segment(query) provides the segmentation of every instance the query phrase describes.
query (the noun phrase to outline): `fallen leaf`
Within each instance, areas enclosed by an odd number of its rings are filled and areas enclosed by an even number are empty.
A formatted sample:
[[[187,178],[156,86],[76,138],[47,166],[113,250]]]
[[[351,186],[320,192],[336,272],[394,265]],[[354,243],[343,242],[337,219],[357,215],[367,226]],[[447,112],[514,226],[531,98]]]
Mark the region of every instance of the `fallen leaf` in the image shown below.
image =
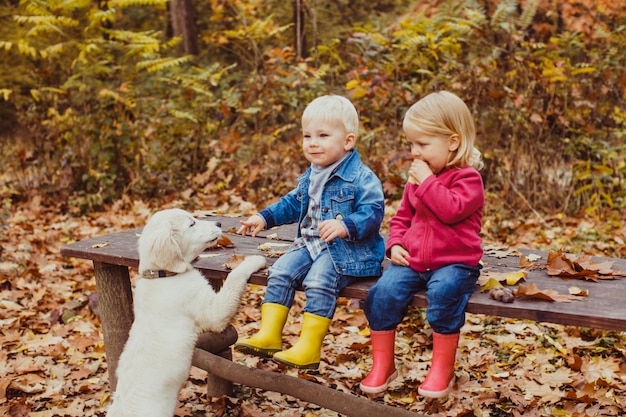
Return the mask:
[[[92,245],[91,247],[94,248],[101,248],[105,247],[109,245],[109,242],[103,242],[105,243],[100,243]]]
[[[278,258],[283,255],[286,251],[292,244],[278,243],[268,242],[260,245],[256,248],[267,253],[264,255],[271,258]]]
[[[233,255],[224,265],[224,267],[230,270],[234,269],[247,257],[244,255]]]
[[[620,359],[611,357],[607,358],[595,357],[584,362],[581,367],[581,372],[588,382],[592,383],[601,380],[609,384],[611,384],[620,379]]]
[[[589,295],[589,291],[575,286],[570,286],[568,289],[569,294],[576,296],[587,296]]]
[[[625,272],[619,271],[615,271],[611,268],[615,262],[607,261],[599,263],[592,261],[590,256],[586,255],[576,255],[566,254],[559,250],[558,252],[554,251],[549,251],[548,258],[546,265],[548,275],[569,278],[581,278],[596,281],[599,279],[614,279],[620,276],[626,276]]]
[[[510,256],[516,256],[519,252],[515,249],[513,249],[507,246],[501,245],[486,245],[484,248],[484,253],[489,256],[497,258],[504,258]]]
[[[519,271],[515,272],[511,272],[506,274],[505,277],[506,284],[512,286],[512,285],[516,285],[520,280],[526,280],[528,273],[525,271]]]
[[[576,297],[569,295],[563,295],[551,289],[541,290],[533,283],[526,285],[520,284],[515,294],[517,298],[531,298],[540,299],[559,302],[572,302],[570,301]]]
[[[214,257],[221,256],[221,253],[203,253],[199,255],[198,258],[204,259],[206,258],[210,258]]]
[[[478,285],[482,286],[481,292],[488,291],[495,287],[499,286],[503,286],[502,283],[506,283],[508,285],[516,285],[521,279],[525,280],[528,275],[528,271],[518,270],[520,271],[506,272],[500,272],[486,271],[482,273],[477,282]]]
[[[233,247],[234,245],[232,241],[224,234],[223,233],[219,239],[218,238],[217,245],[215,246],[228,247]]]
[[[540,397],[542,401],[550,403],[558,402],[560,400],[565,396],[565,392],[555,388],[551,388],[548,384],[540,384],[533,381],[528,381],[527,383],[523,383],[521,387],[524,391],[537,397]]]
[[[503,286],[498,279],[491,277],[490,277],[487,281],[482,287],[480,291],[482,292],[489,291],[494,288],[500,287],[504,287]]]
[[[19,376],[13,380],[9,386],[9,388],[15,390],[20,391],[27,394],[32,394],[44,392],[45,388],[46,378],[40,376],[40,375],[32,373]]]
[[[287,248],[291,246],[291,244],[279,243],[267,242],[258,246],[257,249],[263,251],[270,251],[282,248]]]

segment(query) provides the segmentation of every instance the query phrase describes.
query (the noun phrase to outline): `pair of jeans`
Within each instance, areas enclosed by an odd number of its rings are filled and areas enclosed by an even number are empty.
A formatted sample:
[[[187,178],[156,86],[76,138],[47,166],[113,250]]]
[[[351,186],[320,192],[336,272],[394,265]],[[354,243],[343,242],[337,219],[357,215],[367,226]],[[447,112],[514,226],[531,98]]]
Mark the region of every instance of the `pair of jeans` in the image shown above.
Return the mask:
[[[294,299],[296,289],[303,288],[306,298],[306,303],[304,311],[313,314],[327,318],[332,318],[336,307],[336,303],[339,292],[346,286],[353,282],[357,278],[337,273],[328,249],[324,249],[316,258],[312,259],[306,246],[291,249],[281,256],[268,270],[268,283],[263,303],[273,303],[291,307]]]
[[[371,288],[364,303],[364,310],[371,329],[375,331],[390,330],[395,329],[405,316],[414,294],[418,291],[425,289],[427,301],[426,316],[429,323],[434,331],[441,334],[453,334],[459,332],[465,321],[465,309],[470,296],[474,292],[476,283],[482,268],[481,264],[475,267],[462,264],[453,264],[445,266],[433,271],[423,272],[418,272],[407,266],[391,265]]]

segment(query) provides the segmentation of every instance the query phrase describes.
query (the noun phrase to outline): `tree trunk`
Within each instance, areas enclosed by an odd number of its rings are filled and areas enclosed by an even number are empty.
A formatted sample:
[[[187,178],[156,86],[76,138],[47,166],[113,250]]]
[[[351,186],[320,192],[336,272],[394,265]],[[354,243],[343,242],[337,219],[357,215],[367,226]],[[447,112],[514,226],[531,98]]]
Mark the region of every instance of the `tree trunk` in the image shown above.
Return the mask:
[[[305,11],[304,7],[303,0],[292,0],[293,12],[294,36],[294,43],[297,61],[303,58],[306,56],[305,23]]]
[[[186,54],[198,55],[198,45],[196,28],[191,0],[171,0],[170,5],[170,13],[173,35],[182,38],[181,50]]]
[[[103,39],[105,40],[109,40],[110,38],[110,34],[109,36],[108,30],[112,29],[112,23],[110,19],[106,18],[101,21],[101,26],[103,30]],[[98,0],[98,7],[100,10],[105,12],[109,10],[109,1],[107,0]]]

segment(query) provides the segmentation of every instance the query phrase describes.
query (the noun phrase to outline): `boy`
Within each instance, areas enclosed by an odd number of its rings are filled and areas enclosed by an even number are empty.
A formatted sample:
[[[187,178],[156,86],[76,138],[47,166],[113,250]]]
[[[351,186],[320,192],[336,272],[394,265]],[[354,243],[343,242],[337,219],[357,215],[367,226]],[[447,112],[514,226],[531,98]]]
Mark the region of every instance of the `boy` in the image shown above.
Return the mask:
[[[313,100],[302,114],[303,153],[312,166],[299,178],[297,187],[278,201],[243,221],[238,232],[245,236],[249,231],[253,237],[263,229],[283,224],[298,223],[298,235],[292,247],[270,267],[266,292],[261,308],[261,324],[258,333],[247,339],[239,340],[235,345],[236,350],[264,357],[270,357],[283,364],[302,369],[316,369],[319,364],[322,343],[335,310],[338,294],[343,288],[361,277],[380,276],[384,250],[384,242],[379,230],[384,214],[384,197],[381,183],[375,174],[363,164],[358,153],[354,148],[359,126],[358,114],[353,104],[346,98],[335,95],[326,95]],[[300,338],[290,349],[282,351],[282,331],[297,288],[304,287],[306,302]]]

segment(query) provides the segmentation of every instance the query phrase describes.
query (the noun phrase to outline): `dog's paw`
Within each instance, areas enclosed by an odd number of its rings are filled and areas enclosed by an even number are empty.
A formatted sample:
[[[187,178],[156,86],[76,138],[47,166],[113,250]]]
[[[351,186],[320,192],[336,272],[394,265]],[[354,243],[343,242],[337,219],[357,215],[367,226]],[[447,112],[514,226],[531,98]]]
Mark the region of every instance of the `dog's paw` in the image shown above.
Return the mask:
[[[252,272],[256,272],[266,267],[266,259],[264,256],[260,255],[250,255],[252,256],[247,256],[244,260],[241,265],[245,265],[250,268]]]

